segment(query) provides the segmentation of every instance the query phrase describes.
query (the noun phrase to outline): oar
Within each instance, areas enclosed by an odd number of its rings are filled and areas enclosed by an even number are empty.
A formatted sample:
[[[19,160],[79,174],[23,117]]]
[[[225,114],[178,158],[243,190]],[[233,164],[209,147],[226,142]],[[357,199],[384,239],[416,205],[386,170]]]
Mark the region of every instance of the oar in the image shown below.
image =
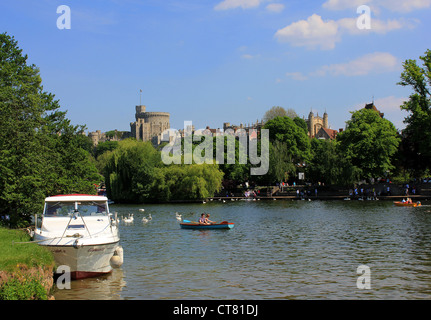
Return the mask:
[[[190,223],[197,224],[197,222],[192,221],[184,219],[182,222],[185,223]]]

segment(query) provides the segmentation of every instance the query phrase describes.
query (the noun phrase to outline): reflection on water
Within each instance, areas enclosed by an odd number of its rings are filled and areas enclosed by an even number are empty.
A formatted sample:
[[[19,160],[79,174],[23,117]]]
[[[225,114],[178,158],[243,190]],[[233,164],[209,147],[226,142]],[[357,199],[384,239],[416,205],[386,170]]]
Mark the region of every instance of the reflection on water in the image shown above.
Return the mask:
[[[105,299],[115,300],[122,299],[121,294],[122,288],[126,286],[126,283],[122,269],[114,269],[111,274],[99,277],[72,281],[71,284],[71,289],[61,289],[63,290],[56,289],[54,295],[56,300],[107,300]]]
[[[57,290],[54,298],[59,299],[431,299],[431,207],[426,205],[420,208],[395,207],[392,203],[380,201],[261,201],[257,202],[231,201],[227,203],[211,202],[204,204],[158,205],[112,205],[110,211],[117,211],[120,216],[134,213],[135,221],[130,225],[121,225],[121,243],[124,249],[124,265],[110,275],[99,278],[73,281],[71,290]],[[175,212],[181,213],[184,219],[196,220],[202,211],[209,212],[214,220],[227,220],[236,223],[232,230],[184,230],[179,227]],[[358,276],[356,268],[364,264],[371,268],[371,290],[361,290],[356,287]],[[154,219],[145,224],[140,220],[150,213]]]

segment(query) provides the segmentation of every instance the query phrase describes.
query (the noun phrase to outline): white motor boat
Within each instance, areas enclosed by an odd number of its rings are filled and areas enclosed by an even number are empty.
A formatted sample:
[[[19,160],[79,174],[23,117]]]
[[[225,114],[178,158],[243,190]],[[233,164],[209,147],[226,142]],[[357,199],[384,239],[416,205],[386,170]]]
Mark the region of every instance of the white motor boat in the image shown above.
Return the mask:
[[[119,244],[120,240],[117,219],[109,213],[108,198],[104,196],[100,196],[76,194],[52,196],[45,199],[45,205],[40,228],[36,227],[33,239],[40,245],[45,246],[53,253],[57,266],[69,266],[72,279],[79,279],[101,275],[111,272],[113,267],[120,267],[123,261],[122,249]]]

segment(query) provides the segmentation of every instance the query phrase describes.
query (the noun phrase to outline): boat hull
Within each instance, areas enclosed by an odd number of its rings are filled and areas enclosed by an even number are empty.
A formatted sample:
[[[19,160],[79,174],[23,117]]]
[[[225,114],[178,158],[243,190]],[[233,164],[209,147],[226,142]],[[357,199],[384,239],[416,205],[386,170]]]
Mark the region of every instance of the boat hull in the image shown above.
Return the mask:
[[[397,206],[406,207],[416,207],[421,205],[417,203],[407,203],[399,202],[395,202],[393,203]]]
[[[216,224],[206,225],[195,223],[180,223],[181,228],[184,229],[196,229],[200,230],[219,229],[231,229],[234,227],[234,223],[230,223],[226,222],[228,223],[224,223]]]
[[[46,245],[45,247],[49,249],[53,254],[55,261],[58,266],[67,266],[70,271],[71,279],[75,280],[80,279],[98,276],[112,272],[112,268],[110,261],[115,251],[118,246],[119,242],[110,243],[95,245],[70,246],[54,245]]]

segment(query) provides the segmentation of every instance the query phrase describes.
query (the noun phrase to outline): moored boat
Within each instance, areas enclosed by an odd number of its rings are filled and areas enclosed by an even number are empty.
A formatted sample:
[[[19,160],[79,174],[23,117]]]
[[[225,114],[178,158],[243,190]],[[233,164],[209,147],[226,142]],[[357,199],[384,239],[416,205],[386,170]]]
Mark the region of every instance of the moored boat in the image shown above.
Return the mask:
[[[197,222],[194,222],[186,220],[179,224],[180,225],[182,229],[198,229],[202,230],[209,229],[231,229],[234,227],[234,223],[226,221],[220,222],[222,223],[208,224],[201,224]]]
[[[421,203],[419,202],[412,203],[397,201],[396,201],[393,203],[397,206],[410,207],[414,207],[421,206]]]
[[[41,226],[35,228],[34,239],[39,245],[47,247],[53,254],[57,266],[67,266],[70,270],[71,279],[80,279],[110,273],[113,267],[120,267],[123,260],[118,227],[116,220],[109,211],[108,200],[106,196],[100,196],[76,194],[54,196],[46,198]]]

